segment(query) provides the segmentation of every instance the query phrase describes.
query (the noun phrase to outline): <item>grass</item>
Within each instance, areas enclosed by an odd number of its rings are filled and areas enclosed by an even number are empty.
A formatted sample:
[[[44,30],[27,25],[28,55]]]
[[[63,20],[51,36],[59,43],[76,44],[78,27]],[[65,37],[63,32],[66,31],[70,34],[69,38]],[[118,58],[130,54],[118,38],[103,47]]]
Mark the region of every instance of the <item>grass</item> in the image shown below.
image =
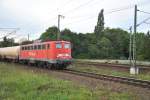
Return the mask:
[[[6,64],[1,64],[0,69],[0,81],[0,100],[4,100],[2,99],[9,100],[50,100],[71,100],[79,100],[86,99],[88,100],[90,97],[90,92],[86,90],[86,89],[82,87],[78,87],[74,85],[71,82],[67,81],[60,80],[52,78],[53,77],[48,77],[48,75],[44,74],[37,74],[27,71],[16,69],[14,65],[8,67],[8,65]]]
[[[31,70],[27,70],[20,67],[20,65],[1,63],[0,64],[0,100],[100,100],[98,99],[105,100],[133,100],[134,96],[135,95],[129,92],[118,92],[120,93],[104,88],[102,88],[97,90],[93,90],[89,89],[84,86],[77,85],[70,81],[60,80],[62,79],[57,79],[45,73],[36,73]]]
[[[78,64],[74,64],[75,67],[72,67],[72,69],[83,71],[92,72],[99,74],[116,75],[114,76],[117,76],[128,77],[140,79],[145,80],[150,80],[150,71],[146,73],[141,73],[138,75],[132,75],[128,73],[130,72],[122,71],[117,71],[114,69],[115,70],[111,69],[113,70],[106,68],[107,69],[103,68],[98,68],[94,66],[88,65],[87,66]]]

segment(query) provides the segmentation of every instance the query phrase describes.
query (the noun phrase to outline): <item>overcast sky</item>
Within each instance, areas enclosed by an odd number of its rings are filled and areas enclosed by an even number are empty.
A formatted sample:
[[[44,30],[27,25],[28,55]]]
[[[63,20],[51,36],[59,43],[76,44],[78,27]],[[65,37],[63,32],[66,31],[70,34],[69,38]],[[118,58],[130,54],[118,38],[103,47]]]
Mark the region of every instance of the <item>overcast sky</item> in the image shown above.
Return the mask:
[[[107,27],[115,28],[119,27],[125,29],[126,31],[129,27],[129,26],[133,25],[134,11],[134,5],[136,4],[138,5],[138,9],[148,12],[150,12],[150,0],[0,0],[0,28],[20,28],[20,30],[16,33],[15,37],[17,36],[18,38],[27,37],[27,34],[30,34],[31,39],[35,39],[39,37],[41,33],[45,31],[49,26],[57,26],[57,18],[58,14],[61,14],[65,16],[65,18],[61,20],[61,27],[60,25],[61,30],[65,28],[69,28],[71,30],[75,32],[80,32],[84,33],[89,32],[93,32],[95,26],[97,21],[97,16],[101,9],[104,9],[105,25]],[[149,17],[150,17],[150,14],[146,14],[138,12],[138,23]],[[138,27],[138,31],[142,31],[144,32],[148,31],[149,28],[150,30],[150,25],[146,24],[142,24],[142,25]],[[129,8],[129,9],[118,12],[110,13],[111,11],[120,9],[124,9],[125,8]],[[8,33],[8,30],[4,30],[0,30],[1,36],[0,35],[1,38],[3,33]],[[150,22],[150,20],[146,22]]]

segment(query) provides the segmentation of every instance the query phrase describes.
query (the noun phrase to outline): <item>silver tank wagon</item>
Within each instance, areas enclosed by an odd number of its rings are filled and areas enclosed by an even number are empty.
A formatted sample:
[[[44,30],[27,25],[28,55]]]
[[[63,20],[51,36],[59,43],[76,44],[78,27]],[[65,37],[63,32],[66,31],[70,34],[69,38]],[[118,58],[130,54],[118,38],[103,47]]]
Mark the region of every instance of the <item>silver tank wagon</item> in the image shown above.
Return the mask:
[[[0,48],[0,57],[2,58],[6,58],[17,59],[19,57],[20,47],[21,46],[15,46],[11,47],[8,47]]]

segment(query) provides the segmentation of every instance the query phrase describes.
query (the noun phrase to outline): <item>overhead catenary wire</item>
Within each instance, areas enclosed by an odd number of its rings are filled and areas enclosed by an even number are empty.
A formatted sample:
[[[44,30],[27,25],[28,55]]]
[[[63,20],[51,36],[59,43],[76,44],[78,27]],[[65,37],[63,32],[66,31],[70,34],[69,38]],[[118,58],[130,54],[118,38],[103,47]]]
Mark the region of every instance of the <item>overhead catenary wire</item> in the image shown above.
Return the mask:
[[[150,26],[150,23],[148,22],[144,22],[145,24],[149,24]]]
[[[65,12],[61,14],[66,14],[71,12],[71,13],[75,11],[76,11],[82,7],[86,6],[92,2],[94,0],[90,0],[86,2],[81,4],[74,8],[66,12]],[[131,8],[126,7],[128,8],[124,7],[120,9],[112,9],[112,11],[106,13],[106,14],[110,14],[118,11],[121,11],[126,10]],[[147,2],[140,2],[142,3],[138,4],[139,6],[144,5],[149,3]],[[67,3],[68,4],[72,1],[69,0],[65,2],[63,6],[66,5],[67,7]],[[51,20],[57,19],[57,16],[53,17],[49,19]],[[55,12],[57,11],[52,11]],[[103,1],[105,0],[101,0]],[[58,10],[58,9],[57,8],[57,10]]]
[[[149,20],[150,20],[150,17],[148,17],[148,18],[138,24],[137,23],[137,27]]]
[[[67,0],[64,4],[63,2],[63,7],[60,8],[62,9],[66,6],[71,3],[71,0]]]
[[[2,38],[7,37],[13,33],[17,31],[12,31],[14,32],[11,32],[4,36],[0,38],[0,39],[4,39]]]
[[[129,7],[123,7],[115,9],[114,9],[111,11],[104,13],[104,15],[108,15],[114,13],[126,10],[132,9],[134,6],[133,7],[127,6]],[[64,24],[65,25],[66,25],[78,22],[85,21],[92,19],[97,18],[97,16],[90,16],[85,18],[83,19],[85,20],[80,19],[82,20],[79,20],[71,22]]]
[[[68,11],[64,12],[61,13],[61,14],[65,15],[66,14],[72,13],[72,11],[75,11],[82,7],[86,6],[91,2],[95,0],[89,0],[88,2],[80,4],[80,5]],[[64,3],[63,7],[60,8],[63,9],[65,5],[66,7],[68,3],[69,5],[70,1],[71,0],[67,0],[69,1],[66,1],[66,3]],[[58,13],[58,10],[59,8],[56,9],[51,11],[55,12],[55,14]],[[49,18],[52,20],[54,19],[57,19],[57,16]],[[104,1],[105,0],[103,0],[103,1]],[[53,12],[53,14],[54,14],[54,13]],[[60,14],[60,13],[59,13],[59,14]]]
[[[0,28],[0,30],[7,30],[12,29],[10,30],[15,29],[20,29],[18,28]]]
[[[66,25],[78,22],[82,22],[86,21],[87,23],[87,19],[89,22],[89,20],[97,18],[97,16],[91,16],[84,18],[83,16],[84,19],[74,21],[64,24],[65,25]],[[127,8],[125,9],[119,9],[108,12],[104,13],[104,15],[108,15],[113,13],[118,12],[125,10],[131,9],[133,8]]]
[[[73,23],[80,22],[87,21],[91,19],[96,18],[96,16],[90,16],[88,17],[83,19],[77,20],[64,24],[64,25],[68,25]]]
[[[112,11],[107,11],[107,12],[103,14],[105,15],[112,14],[113,13],[122,11],[131,9],[135,6],[130,7],[128,6],[129,7],[125,7],[114,9],[110,10]],[[81,16],[73,17],[68,17],[71,18],[79,18],[77,17],[81,18],[79,17],[85,17],[85,15]],[[96,17],[98,16],[89,16],[91,18]],[[97,13],[96,12],[96,14],[97,14]],[[91,14],[90,13],[90,15],[91,15]]]
[[[127,6],[129,7],[124,7],[117,9],[115,9],[111,11],[105,13],[105,15],[110,14],[117,12],[118,12],[131,9],[135,7],[133,6]]]
[[[117,12],[118,12],[131,9],[134,8],[134,5],[128,5],[130,6],[125,6],[120,8],[114,9],[112,9],[112,10],[105,13],[103,14],[107,15]],[[64,13],[61,14],[67,14],[71,12],[71,13],[78,10],[80,8],[86,6],[92,2],[92,0],[90,0],[85,3],[81,4],[78,6]],[[142,6],[149,3],[147,2],[141,2],[140,4],[138,3],[139,6]],[[90,19],[93,19],[97,17],[95,16],[91,17],[88,17],[88,21]],[[72,24],[70,23],[76,22],[83,21],[81,20],[77,21],[75,21],[67,23],[68,24]],[[84,14],[83,18],[85,16]],[[68,0],[67,2],[69,2]],[[73,18],[75,18],[74,16]],[[55,17],[56,19],[56,16]],[[82,16],[81,15],[81,17],[82,17]],[[85,18],[85,20],[86,20],[86,19]]]
[[[72,11],[76,11],[82,7],[86,6],[92,2],[93,1],[95,0],[88,0],[87,2],[83,3],[76,7],[70,10],[63,13],[63,14],[67,14],[71,12],[72,14]]]
[[[62,11],[62,14],[65,14],[72,13],[72,12],[77,10],[81,8],[82,7],[89,5],[90,3],[94,1],[95,0],[90,0],[86,2],[81,4],[74,8],[70,10],[63,13]],[[142,6],[140,5],[143,5],[150,3],[147,1],[143,1],[145,2],[141,2],[136,5]],[[68,6],[66,4],[68,4],[72,1],[69,0],[67,2],[66,0],[66,3],[65,2],[62,8],[61,6],[61,10],[64,6]],[[101,2],[103,1],[105,0],[101,0]],[[59,9],[58,7],[57,11]],[[99,1],[100,0],[98,0],[98,1]],[[95,4],[95,3],[94,2],[94,4]]]
[[[0,28],[3,29],[16,29],[14,30],[11,32],[10,32],[4,36],[0,38],[0,39],[4,39],[2,38],[7,37],[12,34],[17,32],[17,30],[21,29],[19,28]]]
[[[116,9],[112,9],[109,11],[103,14],[105,14],[106,15],[117,12],[127,10],[134,8],[134,5],[130,5],[122,7]],[[137,4],[139,5],[137,6],[142,6],[148,4],[148,2],[142,2]],[[76,10],[75,8],[74,10]]]
[[[106,12],[105,14],[104,12],[104,15],[108,15],[111,14],[122,11],[132,9],[134,8],[134,5],[131,6],[130,4],[129,6],[119,7],[121,8],[111,9],[111,10]],[[96,18],[98,16],[88,16],[90,17],[86,17],[83,21],[86,21],[90,19]],[[81,21],[83,20],[79,20],[75,21],[67,23],[68,24],[72,24],[72,23]],[[142,6],[141,4],[140,6]],[[66,24],[65,23],[65,25],[66,25]]]
[[[140,12],[147,14],[150,14],[150,12],[147,12],[140,10],[137,11]]]
[[[113,14],[114,13],[126,10],[133,9],[134,7],[134,5],[131,6],[131,5],[127,6],[126,6],[115,9],[112,9],[112,10],[105,13],[103,14],[106,15]],[[93,19],[97,17],[98,16],[89,16],[91,17],[86,17],[83,21],[82,19],[80,20],[75,21],[67,23],[68,24],[63,24],[66,25],[78,22],[80,22],[78,23],[86,21],[87,23],[87,19],[89,21],[91,19]],[[144,6],[142,5],[148,4],[144,2],[144,3],[139,4],[139,6]]]
[[[150,17],[146,19],[138,24],[137,26],[139,26],[144,23],[146,24],[150,24],[149,22],[145,22],[150,19]],[[138,12],[141,12],[146,14],[150,14],[150,12],[148,12],[141,10],[138,9]]]
[[[57,18],[58,14],[57,16],[58,11],[59,8],[56,9],[52,9],[51,11],[53,15],[54,13],[56,16],[52,16],[52,17],[48,19],[50,20],[54,20],[52,21],[57,20]],[[63,2],[63,7],[61,7],[61,9],[65,6],[70,3],[71,0],[67,0],[64,4]]]
[[[94,0],[90,0],[85,3],[81,4],[78,6],[62,14],[66,14],[71,12],[72,14],[72,11],[75,11],[80,8],[86,6],[92,2]],[[128,6],[125,7],[117,10],[120,11],[121,10],[122,11],[123,10],[130,9],[130,7]],[[147,2],[142,2],[137,4],[140,5],[138,6],[144,5],[149,3]],[[116,10],[115,8],[114,11],[108,12],[109,14],[117,11]],[[132,5],[131,8],[134,8],[134,5]],[[105,0],[101,0],[103,1]],[[112,8],[112,10],[113,10],[113,9]]]

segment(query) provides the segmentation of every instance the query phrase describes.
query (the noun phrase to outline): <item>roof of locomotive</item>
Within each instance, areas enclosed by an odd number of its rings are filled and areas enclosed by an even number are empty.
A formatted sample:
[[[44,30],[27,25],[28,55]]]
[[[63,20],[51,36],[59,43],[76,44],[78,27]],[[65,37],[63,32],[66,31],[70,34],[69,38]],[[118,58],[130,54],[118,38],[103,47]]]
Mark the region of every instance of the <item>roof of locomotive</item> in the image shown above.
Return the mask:
[[[62,42],[66,43],[70,43],[70,41],[58,40],[60,41],[49,41],[41,42],[37,42],[29,44],[21,45],[19,46],[26,46],[31,45],[40,44],[53,43],[58,43]]]

